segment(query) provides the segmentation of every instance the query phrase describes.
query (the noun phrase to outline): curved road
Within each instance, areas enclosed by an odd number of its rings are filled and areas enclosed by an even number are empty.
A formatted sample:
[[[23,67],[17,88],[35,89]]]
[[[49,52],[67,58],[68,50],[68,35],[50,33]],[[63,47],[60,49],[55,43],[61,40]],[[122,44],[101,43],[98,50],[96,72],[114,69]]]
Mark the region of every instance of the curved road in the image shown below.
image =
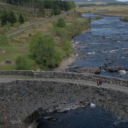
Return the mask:
[[[34,81],[32,80],[37,81],[52,82],[50,81],[54,82],[61,83],[69,83],[79,85],[77,84],[84,86],[94,86],[94,87],[106,89],[111,90],[122,92],[128,94],[128,87],[121,86],[117,85],[112,85],[107,83],[103,83],[101,86],[97,86],[96,82],[83,80],[70,79],[56,78],[24,78],[19,76],[19,78],[14,78],[14,76],[11,77],[6,76],[0,77],[0,82],[1,84],[4,83],[16,82],[17,80],[20,81],[24,81],[22,80],[26,81],[24,80],[30,81]]]
[[[66,12],[62,14],[55,16],[52,17],[44,20],[45,21],[36,22],[29,25],[14,32],[10,33],[5,36],[10,37],[11,37],[21,33],[28,30],[32,29],[33,26],[37,26],[47,23],[45,22],[53,21],[61,17],[67,16],[66,15],[71,13],[72,9],[71,11]]]

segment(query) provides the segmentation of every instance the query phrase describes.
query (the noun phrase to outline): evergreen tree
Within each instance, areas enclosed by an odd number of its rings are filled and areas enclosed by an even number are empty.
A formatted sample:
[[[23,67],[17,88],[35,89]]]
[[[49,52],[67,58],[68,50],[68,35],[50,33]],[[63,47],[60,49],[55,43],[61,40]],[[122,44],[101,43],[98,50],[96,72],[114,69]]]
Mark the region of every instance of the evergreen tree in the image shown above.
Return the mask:
[[[58,19],[57,23],[57,27],[59,27],[64,28],[66,25],[65,20],[63,18],[59,18],[61,19]]]
[[[10,11],[8,14],[8,22],[12,23],[10,24],[12,25],[17,22],[16,16],[15,15],[13,11]]]
[[[1,15],[1,24],[2,26],[7,24],[8,19],[8,15],[7,11],[4,10]]]
[[[25,20],[24,19],[23,15],[21,14],[20,13],[19,18],[18,20],[20,24],[23,24]]]

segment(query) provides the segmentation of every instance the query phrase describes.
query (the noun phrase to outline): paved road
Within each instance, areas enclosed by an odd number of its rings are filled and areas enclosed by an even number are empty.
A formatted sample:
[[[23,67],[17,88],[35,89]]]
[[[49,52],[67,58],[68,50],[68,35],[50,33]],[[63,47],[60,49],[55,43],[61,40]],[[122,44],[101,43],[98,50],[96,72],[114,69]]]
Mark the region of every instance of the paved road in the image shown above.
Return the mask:
[[[117,85],[111,85],[107,83],[103,83],[102,86],[97,86],[96,82],[82,80],[70,79],[55,78],[32,78],[34,79],[30,78],[25,78],[27,79],[19,78],[12,78],[14,77],[10,78],[9,77],[7,78],[8,77],[4,78],[6,77],[1,77],[0,79],[0,83],[6,83],[13,82],[17,80],[21,80],[20,81],[24,80],[28,80],[33,81],[31,80],[40,81],[50,82],[69,83],[78,85],[79,84],[83,86],[92,86],[94,87],[106,89],[118,91],[125,93],[127,93],[128,95],[128,87],[121,86]]]

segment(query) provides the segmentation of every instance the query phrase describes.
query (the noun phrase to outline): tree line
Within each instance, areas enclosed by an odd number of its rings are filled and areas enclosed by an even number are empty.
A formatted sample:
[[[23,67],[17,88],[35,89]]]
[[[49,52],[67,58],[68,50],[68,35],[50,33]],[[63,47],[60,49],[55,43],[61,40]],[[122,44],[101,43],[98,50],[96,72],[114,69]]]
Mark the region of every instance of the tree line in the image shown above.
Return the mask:
[[[23,15],[22,14],[16,15],[15,12],[11,11],[3,10],[0,15],[1,26],[3,26],[9,23],[12,27],[16,22],[19,22],[20,24],[24,23],[25,19]]]
[[[75,6],[74,2],[69,1],[57,0],[3,0],[4,2],[15,5],[24,6],[35,8],[44,9],[42,8],[47,9],[52,9],[65,10],[69,10],[74,7],[75,7]]]

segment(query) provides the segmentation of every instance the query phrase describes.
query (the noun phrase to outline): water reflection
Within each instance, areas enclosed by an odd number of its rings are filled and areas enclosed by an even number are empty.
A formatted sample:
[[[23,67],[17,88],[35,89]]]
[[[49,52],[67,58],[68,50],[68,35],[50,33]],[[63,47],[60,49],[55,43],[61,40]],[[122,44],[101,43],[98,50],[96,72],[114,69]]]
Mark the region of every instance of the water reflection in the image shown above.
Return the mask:
[[[128,128],[128,122],[119,121],[114,115],[109,112],[103,109],[98,107],[94,108],[87,107],[89,108],[78,108],[80,109],[70,111],[66,113],[55,113],[48,116],[52,118],[47,119],[43,119],[46,117],[42,117],[39,122],[38,128]]]

